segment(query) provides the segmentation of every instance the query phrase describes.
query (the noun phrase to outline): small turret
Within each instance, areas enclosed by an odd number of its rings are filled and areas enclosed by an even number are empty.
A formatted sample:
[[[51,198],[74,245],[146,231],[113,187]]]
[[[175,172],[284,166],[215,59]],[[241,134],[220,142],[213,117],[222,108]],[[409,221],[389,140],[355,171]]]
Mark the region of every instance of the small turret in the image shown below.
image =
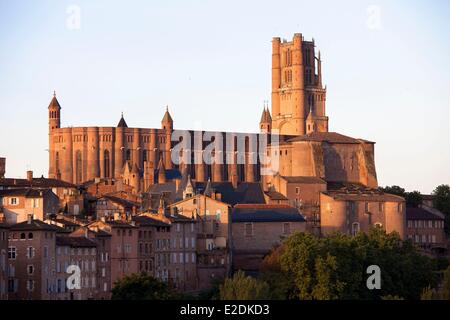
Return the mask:
[[[127,124],[124,118],[123,113],[121,114],[121,118],[117,126],[117,127],[124,128],[128,128]]]
[[[317,128],[316,127],[315,118],[313,114],[312,108],[310,106],[310,110],[307,117],[306,122],[306,134],[309,134],[315,132]]]
[[[166,183],[166,173],[164,164],[162,160],[162,158],[160,158],[158,166],[158,183]]]
[[[188,175],[187,182],[185,187],[183,191],[183,199],[189,198],[193,196],[194,194],[194,190],[190,175]]]
[[[167,105],[166,107],[166,111],[161,122],[162,128],[163,130],[167,130],[172,131],[173,129],[173,120],[169,112],[168,107]]]
[[[204,190],[204,195],[210,197],[212,196],[213,190],[211,183],[211,181],[209,177],[208,180]]]
[[[263,111],[260,122],[260,131],[263,132],[270,133],[271,131],[271,127],[272,119],[267,105],[265,103],[263,110]]]
[[[60,128],[60,112],[61,108],[59,103],[56,97],[56,92],[54,91],[52,100],[51,101],[48,107],[49,113],[49,131],[51,131],[54,129]]]

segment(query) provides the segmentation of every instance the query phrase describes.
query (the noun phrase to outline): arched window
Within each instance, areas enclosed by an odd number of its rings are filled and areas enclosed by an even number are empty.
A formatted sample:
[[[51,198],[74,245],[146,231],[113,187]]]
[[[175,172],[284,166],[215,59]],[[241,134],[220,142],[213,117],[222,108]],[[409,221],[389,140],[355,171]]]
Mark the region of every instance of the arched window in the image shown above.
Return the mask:
[[[81,183],[83,178],[82,177],[82,155],[80,150],[77,150],[76,153],[76,164],[75,168],[76,178],[76,183]]]
[[[376,228],[378,228],[382,229],[383,227],[382,223],[378,222],[377,222],[374,224]]]
[[[109,178],[110,176],[110,154],[108,150],[104,150],[104,176],[105,178]]]
[[[360,229],[360,224],[358,222],[354,222],[352,225],[352,235],[355,236],[359,233]]]
[[[131,150],[129,149],[127,149],[126,154],[126,161],[130,161],[131,159]]]
[[[28,239],[33,239],[33,233],[30,232],[28,235]]]
[[[22,240],[26,239],[26,234],[25,233],[21,233],[20,235],[20,239]]]

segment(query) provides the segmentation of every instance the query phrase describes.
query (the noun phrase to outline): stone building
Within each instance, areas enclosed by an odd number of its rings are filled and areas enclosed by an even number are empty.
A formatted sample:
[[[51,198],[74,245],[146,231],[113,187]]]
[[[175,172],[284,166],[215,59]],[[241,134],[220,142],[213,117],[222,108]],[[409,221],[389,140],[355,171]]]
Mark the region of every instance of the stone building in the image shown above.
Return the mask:
[[[115,196],[111,195],[104,195],[96,200],[96,218],[100,219],[104,217],[109,218],[114,217],[114,215],[126,218],[126,217],[130,216],[134,213],[135,214],[140,206],[138,203]]]
[[[446,237],[444,229],[445,215],[436,209],[423,205],[417,208],[411,207],[407,207],[406,210],[407,232],[406,230],[407,238],[409,239],[422,248],[438,251],[446,248]]]
[[[92,231],[98,232],[100,230],[111,235],[110,240],[111,249],[109,257],[110,269],[110,276],[111,282],[108,288],[113,288],[116,281],[128,275],[139,272],[138,265],[138,228],[136,227],[134,222],[123,221],[119,219],[115,220],[108,220],[105,218],[88,224],[87,227]]]
[[[85,300],[97,298],[97,254],[96,243],[84,236],[57,236],[56,241],[56,287],[57,299],[62,300]],[[69,276],[68,270],[68,266],[77,266],[80,271],[80,288],[68,289],[66,284]]]
[[[30,214],[36,219],[43,221],[48,217],[57,213],[60,207],[59,200],[57,196],[49,189],[33,189],[27,188],[25,189],[14,189],[0,190],[0,197],[4,215],[7,223],[12,224],[19,223],[27,220]]]
[[[138,238],[138,242],[139,271],[147,273],[153,276],[156,276],[155,260],[157,255],[161,254],[165,249],[169,250],[170,236],[170,227],[169,220],[165,222],[154,217],[154,214],[142,214],[131,218],[135,221],[136,225],[139,229]]]
[[[183,193],[184,199],[170,205],[168,209],[181,215],[195,220],[198,232],[196,241],[197,267],[197,274],[199,282],[199,290],[203,290],[209,288],[214,279],[224,278],[230,273],[231,263],[231,223],[230,219],[231,207],[230,205],[221,201],[221,194],[213,191],[209,186],[204,194],[194,194],[192,184],[190,179]]]
[[[76,215],[80,214],[84,204],[83,201],[84,199],[82,194],[76,185],[60,180],[41,177],[37,178],[33,176],[33,171],[28,170],[26,179],[12,178],[0,178],[0,190],[17,189],[29,189],[44,190],[49,189],[58,196],[60,202],[59,207],[65,210],[67,214]]]
[[[52,300],[56,298],[56,279],[55,250],[57,227],[49,225],[39,220],[34,220],[30,214],[26,221],[10,226],[10,233],[8,255],[10,272],[8,281],[9,299],[16,300]]]
[[[362,185],[354,184],[328,184],[327,191],[320,193],[320,208],[321,234],[326,235],[338,231],[345,234],[356,235],[359,231],[366,232],[375,227],[380,227],[389,232],[397,232],[402,239],[406,239],[406,207],[404,198],[394,195],[384,193],[376,189],[368,188]]]
[[[111,234],[100,229],[94,226],[90,228],[86,226],[81,226],[70,234],[70,236],[81,237],[85,237],[96,243],[97,257],[97,281],[96,279],[97,287],[95,299],[104,300],[110,299],[112,286],[111,279],[111,259],[110,261],[111,253]]]
[[[304,217],[298,209],[285,205],[237,204],[233,209],[231,218],[232,222],[232,264],[233,270],[243,270],[253,272],[258,271],[264,257],[278,244],[285,238],[295,232],[304,232],[306,229],[306,221]]]

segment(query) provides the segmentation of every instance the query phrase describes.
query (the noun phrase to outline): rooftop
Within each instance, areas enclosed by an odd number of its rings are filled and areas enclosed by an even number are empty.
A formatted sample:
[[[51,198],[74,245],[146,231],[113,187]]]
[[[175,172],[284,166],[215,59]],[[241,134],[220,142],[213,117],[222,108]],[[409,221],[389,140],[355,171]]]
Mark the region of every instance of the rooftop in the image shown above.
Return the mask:
[[[73,236],[63,236],[59,237],[56,237],[56,245],[59,246],[81,247],[85,248],[90,247],[90,248],[95,247],[96,247],[96,243],[93,241],[85,237]]]
[[[0,179],[0,187],[4,187],[17,188],[23,187],[46,188],[77,188],[77,186],[71,183],[56,179],[40,177],[41,178],[34,178],[30,180],[26,179],[12,178],[6,178]]]
[[[418,208],[412,207],[407,207],[406,210],[406,219],[409,220],[444,220],[444,218],[438,215],[431,212],[431,211],[427,210],[424,208],[416,207]]]
[[[236,205],[233,210],[232,215],[232,222],[306,222],[305,218],[300,212],[297,208],[292,207],[285,205],[265,205],[261,204],[253,205],[249,204],[243,205]]]

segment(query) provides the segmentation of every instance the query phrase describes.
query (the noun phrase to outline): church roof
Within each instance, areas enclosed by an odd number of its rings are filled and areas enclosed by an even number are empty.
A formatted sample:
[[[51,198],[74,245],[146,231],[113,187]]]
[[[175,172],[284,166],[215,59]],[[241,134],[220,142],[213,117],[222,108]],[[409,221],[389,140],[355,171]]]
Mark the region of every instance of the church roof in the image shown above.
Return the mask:
[[[260,122],[261,123],[271,123],[272,119],[269,111],[266,107],[264,107]]]
[[[121,118],[117,126],[118,127],[128,128],[127,124],[123,116],[123,113],[121,117]]]
[[[56,94],[54,94],[52,99],[48,107],[49,109],[54,108],[61,108],[59,103],[56,97]]]
[[[162,122],[173,122],[173,120],[169,112],[168,107],[166,107],[166,111],[163,117]]]
[[[358,139],[350,137],[334,132],[315,132],[305,135],[297,136],[286,141],[288,142],[305,141],[310,141],[325,142],[332,143],[353,144],[358,144],[362,142],[375,144],[374,143],[366,140]]]

